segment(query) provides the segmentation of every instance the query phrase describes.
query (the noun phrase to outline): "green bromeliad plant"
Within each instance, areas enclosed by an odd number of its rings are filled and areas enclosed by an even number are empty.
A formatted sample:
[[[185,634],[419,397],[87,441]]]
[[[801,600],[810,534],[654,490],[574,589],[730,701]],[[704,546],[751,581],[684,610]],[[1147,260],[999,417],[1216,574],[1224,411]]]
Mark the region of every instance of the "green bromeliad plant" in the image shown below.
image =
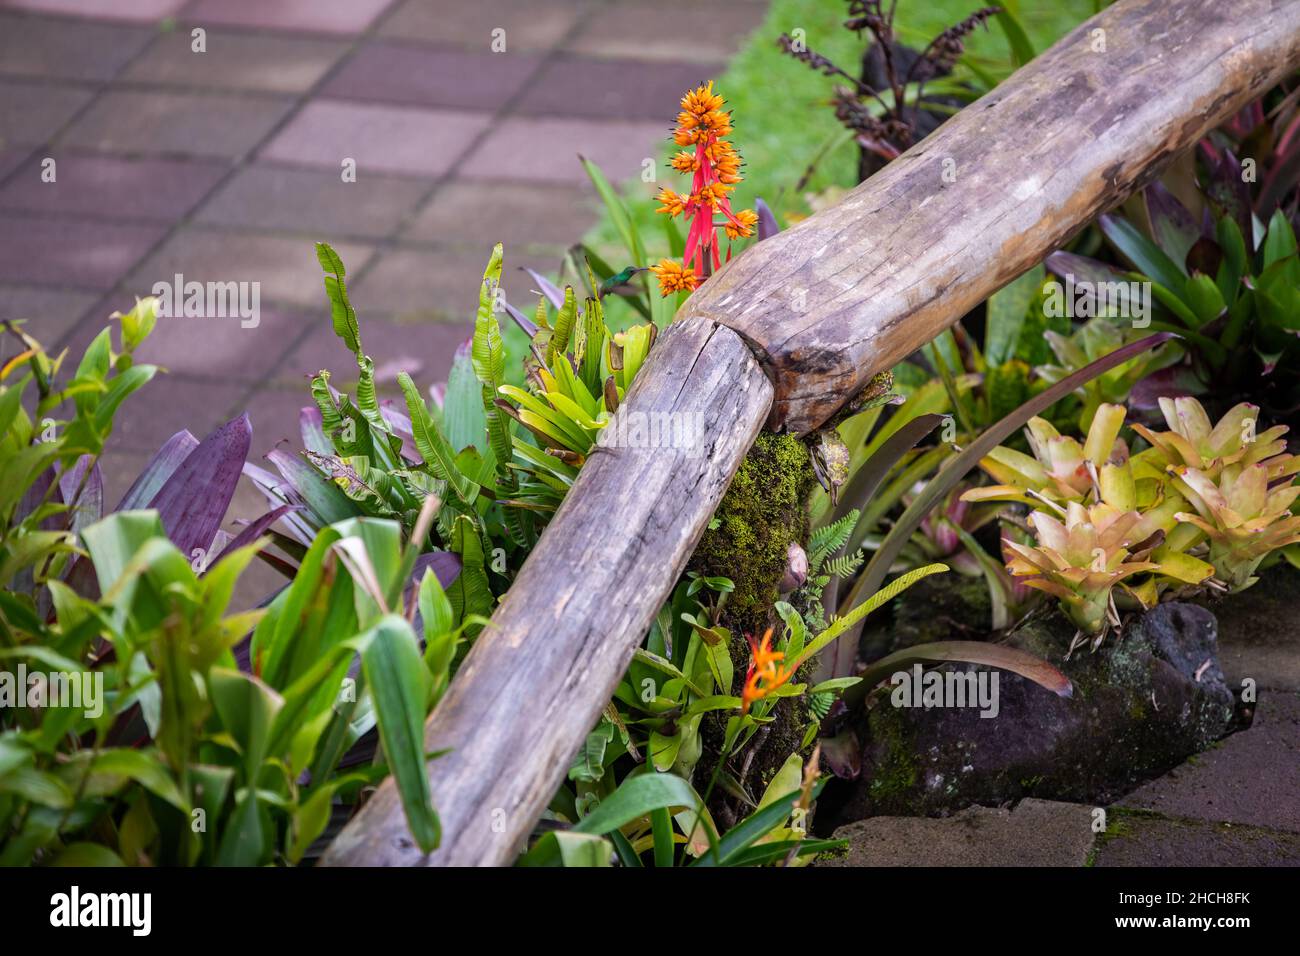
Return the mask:
[[[1285,452],[1286,425],[1255,433],[1258,408],[1244,403],[1233,408],[1215,426],[1195,398],[1160,399],[1169,432],[1156,432],[1136,422],[1131,428],[1150,445],[1132,456],[1120,433],[1127,412],[1121,405],[1099,405],[1084,443],[1061,433],[1043,419],[1031,419],[1026,430],[1033,456],[1004,447],[995,448],[979,463],[995,484],[966,492],[965,500],[1015,502],[1036,508],[1028,517],[1035,544],[1008,543],[1013,554],[1007,567],[1028,585],[1053,595],[1082,633],[1096,644],[1119,622],[1118,605],[1151,607],[1164,595],[1202,586],[1238,591],[1253,583],[1255,570],[1270,555],[1300,540],[1300,519],[1289,512],[1300,490],[1293,482],[1300,460]]]
[[[350,515],[317,530],[298,554],[293,582],[257,610],[232,607],[237,580],[270,541],[266,529],[298,508],[280,507],[232,538],[220,530],[252,437],[246,416],[227,423],[202,442],[182,431],[155,455],[115,509],[105,509],[98,458],[123,399],[153,376],[154,367],[135,364],[131,355],[154,325],[154,302],[145,299],[120,319],[123,348],[114,352],[108,330],[94,340],[70,381],[59,382],[63,356],[50,359],[36,341],[10,326],[25,348],[0,371],[6,505],[0,534],[0,864],[161,865],[298,863],[366,788],[393,774],[414,841],[428,851],[439,843],[439,821],[430,799],[421,727],[447,686],[469,630],[484,623],[442,586],[458,576],[420,553],[441,502],[426,496],[409,531],[397,520]]]

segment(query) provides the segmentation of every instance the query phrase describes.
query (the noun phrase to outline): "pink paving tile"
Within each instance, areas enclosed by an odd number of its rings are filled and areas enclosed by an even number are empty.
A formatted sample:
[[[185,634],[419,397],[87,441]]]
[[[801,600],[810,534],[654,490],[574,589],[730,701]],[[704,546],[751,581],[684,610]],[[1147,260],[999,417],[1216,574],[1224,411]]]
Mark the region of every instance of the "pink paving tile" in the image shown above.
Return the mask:
[[[75,214],[132,219],[149,219],[167,222],[183,217],[225,174],[227,167],[220,163],[54,153],[56,178],[54,182],[42,181],[42,157],[32,157],[0,191],[0,208],[44,213]]]
[[[581,0],[477,0],[460,5],[452,16],[445,5],[425,0],[407,0],[383,21],[377,32],[384,36],[458,46],[481,52],[492,52],[493,40],[503,36],[507,52],[547,50],[563,40],[576,25],[586,6]],[[504,34],[493,34],[497,30],[504,30]]]
[[[132,272],[125,287],[137,295],[150,294],[156,282],[174,283],[177,272],[188,282],[258,282],[261,306],[265,309],[275,304],[327,308],[322,275],[311,238],[287,238],[233,230],[191,228],[175,233],[146,261]],[[371,247],[350,243],[332,243],[352,273],[362,269],[370,255]]]
[[[187,429],[200,439],[233,415],[248,387],[242,384],[221,384],[183,380],[173,375],[159,374],[125,402],[116,420],[111,442],[114,449],[152,453],[177,431]]]
[[[87,87],[59,86],[46,86],[33,82],[0,80],[0,145],[29,144],[36,145],[48,141],[83,107],[94,97],[94,89]]]
[[[485,243],[480,253],[466,249],[437,250],[397,248],[381,252],[378,261],[350,288],[353,304],[361,315],[390,316],[402,321],[431,321],[463,324],[472,322],[477,308],[480,278],[491,247]],[[528,293],[534,283],[519,267],[528,266],[544,273],[553,273],[560,260],[556,255],[507,254],[502,282],[508,301],[516,304],[534,301]]]
[[[109,289],[164,235],[165,227],[158,225],[129,225],[68,219],[48,220],[27,214],[0,213],[0,281],[52,285],[64,288]]]
[[[196,218],[201,222],[312,235],[332,241],[347,236],[382,238],[392,233],[429,188],[426,182],[414,179],[365,173],[354,182],[343,182],[339,174],[331,171],[264,164],[244,168],[205,203]]]
[[[350,99],[377,100],[417,105],[489,110],[498,109],[517,93],[537,70],[541,58],[524,53],[493,54],[429,48],[404,43],[376,42],[365,46],[334,75],[324,89],[324,95]]]
[[[246,27],[341,34],[354,34],[365,30],[389,4],[391,0],[199,0],[185,11],[185,21],[197,24],[226,24]]]
[[[262,158],[340,169],[344,158],[356,159],[359,176],[371,171],[437,176],[444,174],[490,122],[490,114],[436,110],[323,100],[310,103],[262,150]]]
[[[439,186],[431,201],[413,222],[404,238],[426,241],[475,244],[478,248],[489,248],[497,241],[505,242],[507,256],[536,247],[564,248],[577,241],[596,220],[598,215],[596,201],[590,189],[560,184],[456,180]]]
[[[151,152],[200,156],[239,157],[259,143],[287,112],[292,102],[288,98],[114,90],[105,93],[62,137],[62,144],[89,149],[119,152],[134,152],[147,147]]]
[[[0,69],[9,74],[84,80],[107,80],[145,46],[152,34],[148,28],[131,25],[90,21],[73,21],[0,13]]]
[[[112,0],[111,4],[103,0],[0,0],[0,7],[25,10],[43,13],[62,14],[100,19],[142,22],[155,22],[175,14],[188,0]]]
[[[11,284],[0,284],[0,320],[26,320],[22,328],[53,352],[58,344],[87,313],[99,298],[98,293]],[[0,337],[0,363],[22,350],[18,340],[9,334]]]
[[[190,32],[182,30],[160,34],[144,56],[133,61],[123,75],[124,80],[168,86],[176,85],[211,89],[261,90],[291,93],[304,92],[317,82],[348,49],[346,41],[331,38],[264,35],[208,29],[205,53],[193,52]]]
[[[405,371],[417,382],[425,385],[446,379],[455,351],[473,332],[473,325],[466,323],[413,322],[402,323],[362,316],[361,329],[366,351],[374,361],[377,381],[382,385],[394,383],[398,372]],[[331,370],[331,383],[346,390],[356,381],[356,362],[323,317],[318,326],[295,350],[281,366],[282,380],[303,383],[322,369]]]
[[[720,72],[719,63],[654,62],[623,59],[604,60],[568,55],[551,59],[514,107],[514,111],[525,116],[551,115],[606,117],[624,119],[657,119],[670,124],[676,114],[678,101],[685,92]]]
[[[748,2],[710,2],[702,5],[698,0],[657,0],[653,3],[627,2],[605,5],[586,17],[565,49],[595,57],[673,60],[691,62],[724,62],[741,47],[749,33],[761,24],[766,12],[765,4]]]
[[[255,382],[268,377],[311,320],[307,315],[264,306],[260,311],[256,327],[244,327],[238,318],[160,317],[154,331],[136,353],[138,360],[160,365],[175,373],[217,380]]]
[[[467,178],[512,179],[580,183],[588,180],[577,158],[580,154],[596,162],[612,182],[618,182],[640,173],[647,158],[657,163],[657,154],[668,133],[668,125],[661,123],[511,117],[498,124],[462,165],[460,175]]]

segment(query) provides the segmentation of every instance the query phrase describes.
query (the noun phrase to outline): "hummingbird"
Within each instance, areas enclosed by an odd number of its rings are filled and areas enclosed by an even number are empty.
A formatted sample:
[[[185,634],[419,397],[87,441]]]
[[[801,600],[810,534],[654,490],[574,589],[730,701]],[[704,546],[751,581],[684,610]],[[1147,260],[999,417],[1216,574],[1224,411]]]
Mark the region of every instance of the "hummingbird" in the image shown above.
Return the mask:
[[[611,293],[622,295],[636,295],[640,291],[628,285],[633,276],[641,272],[648,271],[646,267],[628,266],[602,282],[598,289],[598,297],[602,298]]]

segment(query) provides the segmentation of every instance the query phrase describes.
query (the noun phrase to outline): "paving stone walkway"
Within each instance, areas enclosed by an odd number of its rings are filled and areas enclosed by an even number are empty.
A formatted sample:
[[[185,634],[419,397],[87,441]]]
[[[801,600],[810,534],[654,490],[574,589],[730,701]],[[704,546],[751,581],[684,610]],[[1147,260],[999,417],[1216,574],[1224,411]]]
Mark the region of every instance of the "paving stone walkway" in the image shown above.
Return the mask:
[[[442,379],[470,327],[482,270],[494,241],[507,244],[507,294],[522,302],[532,284],[517,266],[549,270],[596,219],[596,205],[576,155],[592,157],[616,183],[638,174],[644,159],[658,154],[684,89],[715,76],[767,11],[761,0],[198,0],[0,0],[0,317],[31,319],[29,327],[51,350],[68,345],[77,356],[114,310],[124,310],[161,280],[260,282],[261,317],[255,329],[230,318],[163,321],[140,356],[171,371],[150,384],[123,417],[106,457],[108,496],[114,502],[153,449],[183,426],[200,435],[245,408],[254,422],[254,456],[297,433],[297,410],[307,397],[305,375],[322,367],[345,369],[350,358],[331,334],[313,240],[328,239],[344,258],[369,353],[391,374],[403,367],[424,384]],[[41,181],[46,158],[55,160],[55,183]],[[356,182],[343,182],[343,162],[356,161]],[[252,497],[235,506],[236,518],[258,507]],[[205,53],[194,50],[194,28],[204,30]]]

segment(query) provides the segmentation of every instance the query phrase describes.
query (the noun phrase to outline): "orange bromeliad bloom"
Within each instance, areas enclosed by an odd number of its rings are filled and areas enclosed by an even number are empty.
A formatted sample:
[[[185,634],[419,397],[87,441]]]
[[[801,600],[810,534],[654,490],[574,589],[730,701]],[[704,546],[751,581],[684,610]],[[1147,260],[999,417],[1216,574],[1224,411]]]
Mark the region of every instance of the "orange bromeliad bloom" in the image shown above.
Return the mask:
[[[660,281],[661,295],[666,296],[685,289],[692,289],[722,263],[717,232],[721,227],[729,241],[753,236],[758,216],[751,210],[732,211],[728,195],[742,179],[740,169],[742,160],[734,145],[724,138],[732,132],[731,113],[722,109],[725,99],[714,91],[711,81],[683,95],[674,142],[685,148],[672,158],[669,165],[676,171],[693,176],[690,193],[683,195],[665,187],[658,194],[659,212],[675,217],[684,215],[690,222],[681,266],[664,259],[652,270]],[[688,283],[683,276],[688,270],[692,277]],[[732,255],[728,244],[727,259]]]
[[[768,628],[761,642],[756,642],[752,637],[747,635],[747,639],[751,647],[751,660],[742,694],[741,715],[747,714],[752,704],[766,696],[787,682],[794,672],[794,668],[781,668],[778,663],[784,660],[785,654],[771,650],[772,629]]]

